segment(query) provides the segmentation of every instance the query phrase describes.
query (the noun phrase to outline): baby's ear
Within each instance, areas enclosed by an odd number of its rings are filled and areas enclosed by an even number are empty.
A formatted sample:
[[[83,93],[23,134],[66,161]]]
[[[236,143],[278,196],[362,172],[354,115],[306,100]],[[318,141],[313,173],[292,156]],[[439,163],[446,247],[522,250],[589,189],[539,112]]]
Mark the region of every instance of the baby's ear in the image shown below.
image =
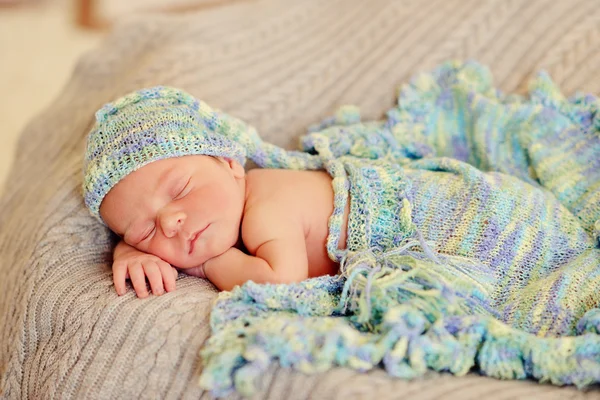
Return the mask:
[[[229,166],[232,171],[235,178],[243,178],[245,175],[245,170],[243,166],[237,161],[233,159],[229,159],[225,158],[224,160]]]

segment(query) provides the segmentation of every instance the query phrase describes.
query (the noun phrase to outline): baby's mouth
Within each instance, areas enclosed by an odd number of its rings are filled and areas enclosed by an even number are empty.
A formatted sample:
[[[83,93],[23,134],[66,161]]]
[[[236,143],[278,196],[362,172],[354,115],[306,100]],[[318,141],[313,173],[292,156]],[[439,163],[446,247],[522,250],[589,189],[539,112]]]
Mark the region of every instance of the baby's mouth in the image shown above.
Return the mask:
[[[188,254],[191,255],[194,250],[196,239],[207,229],[210,224],[209,224],[202,229],[194,234],[190,240],[189,250]]]

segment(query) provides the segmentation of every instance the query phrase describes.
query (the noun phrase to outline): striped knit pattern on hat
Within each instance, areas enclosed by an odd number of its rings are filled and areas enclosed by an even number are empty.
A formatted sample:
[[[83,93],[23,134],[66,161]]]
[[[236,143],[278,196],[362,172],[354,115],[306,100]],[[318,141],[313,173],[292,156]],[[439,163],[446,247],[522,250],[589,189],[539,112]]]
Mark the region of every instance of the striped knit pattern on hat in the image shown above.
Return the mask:
[[[99,207],[106,194],[125,176],[151,162],[168,158],[190,155],[207,155],[233,158],[244,165],[245,161],[245,152],[242,146],[217,132],[230,127],[220,126],[214,112],[201,112],[201,102],[183,91],[173,88],[159,86],[137,91],[104,106],[96,114],[96,123],[88,137],[84,166],[84,200],[91,213],[99,219]]]
[[[87,146],[84,162],[84,179],[83,188],[85,204],[93,215],[102,222],[99,212],[100,205],[106,195],[119,181],[132,172],[154,161],[190,155],[208,155],[234,159],[244,166],[248,155],[261,167],[282,167],[294,169],[319,169],[322,165],[320,158],[300,152],[290,152],[262,141],[253,127],[240,120],[214,109],[180,89],[163,86],[157,86],[136,91],[103,106],[96,114],[96,123],[88,135]]]

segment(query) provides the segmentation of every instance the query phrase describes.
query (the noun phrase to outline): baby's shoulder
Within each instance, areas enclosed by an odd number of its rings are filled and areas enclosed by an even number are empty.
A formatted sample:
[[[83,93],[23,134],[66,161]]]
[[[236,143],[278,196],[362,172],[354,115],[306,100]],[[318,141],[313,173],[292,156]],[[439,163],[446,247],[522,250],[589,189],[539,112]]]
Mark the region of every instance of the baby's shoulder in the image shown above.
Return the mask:
[[[318,187],[322,185],[320,173],[315,171],[301,171],[270,169],[255,169],[247,172],[247,197],[242,224],[242,237],[245,244],[250,251],[253,245],[257,246],[269,240],[273,240],[298,230],[304,231],[306,227],[307,216],[312,208],[311,203],[318,192]],[[330,186],[330,182],[324,184]]]
[[[268,221],[282,217],[282,215],[293,216],[295,208],[295,204],[291,204],[294,200],[294,193],[297,189],[298,177],[293,171],[285,170],[255,169],[248,172],[246,181],[247,187],[247,195],[245,207],[244,219],[248,219],[248,222],[259,220],[260,221]]]
[[[324,177],[327,182],[325,184],[330,185],[331,179],[327,173],[323,171],[288,170],[284,169],[254,169],[247,172],[247,182],[250,194],[265,200],[265,197],[281,199],[283,197],[289,196],[290,194],[295,195],[300,192],[314,189],[315,186],[322,185]]]

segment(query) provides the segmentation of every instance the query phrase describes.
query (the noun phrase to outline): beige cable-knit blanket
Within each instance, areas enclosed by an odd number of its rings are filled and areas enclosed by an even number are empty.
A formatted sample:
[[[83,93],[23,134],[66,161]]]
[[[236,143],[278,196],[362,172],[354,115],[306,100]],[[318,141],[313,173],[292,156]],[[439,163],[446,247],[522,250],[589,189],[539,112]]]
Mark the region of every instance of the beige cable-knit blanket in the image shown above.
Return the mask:
[[[295,148],[295,136],[345,103],[360,105],[365,119],[377,118],[394,103],[395,87],[416,72],[427,70],[449,58],[473,58],[491,67],[500,89],[521,92],[533,72],[545,68],[565,92],[600,92],[600,8],[597,0],[467,0],[395,1],[387,0],[242,1],[184,16],[151,16],[132,20],[119,26],[101,47],[81,58],[68,85],[50,108],[33,120],[24,131],[0,207],[0,397],[8,399],[40,399],[195,398],[207,396],[196,385],[200,368],[198,352],[209,334],[208,317],[215,289],[206,281],[181,275],[176,293],[140,301],[132,291],[118,298],[110,277],[111,236],[84,208],[80,192],[83,142],[96,110],[106,102],[138,88],[160,84],[176,86],[255,125],[266,141]],[[434,374],[412,382],[389,378],[382,370],[363,374],[339,368],[320,375],[308,376],[274,367],[262,382],[262,391],[256,398],[284,399],[327,398],[493,398],[600,398],[598,390],[584,392],[526,382],[504,382],[471,374],[463,378]]]

